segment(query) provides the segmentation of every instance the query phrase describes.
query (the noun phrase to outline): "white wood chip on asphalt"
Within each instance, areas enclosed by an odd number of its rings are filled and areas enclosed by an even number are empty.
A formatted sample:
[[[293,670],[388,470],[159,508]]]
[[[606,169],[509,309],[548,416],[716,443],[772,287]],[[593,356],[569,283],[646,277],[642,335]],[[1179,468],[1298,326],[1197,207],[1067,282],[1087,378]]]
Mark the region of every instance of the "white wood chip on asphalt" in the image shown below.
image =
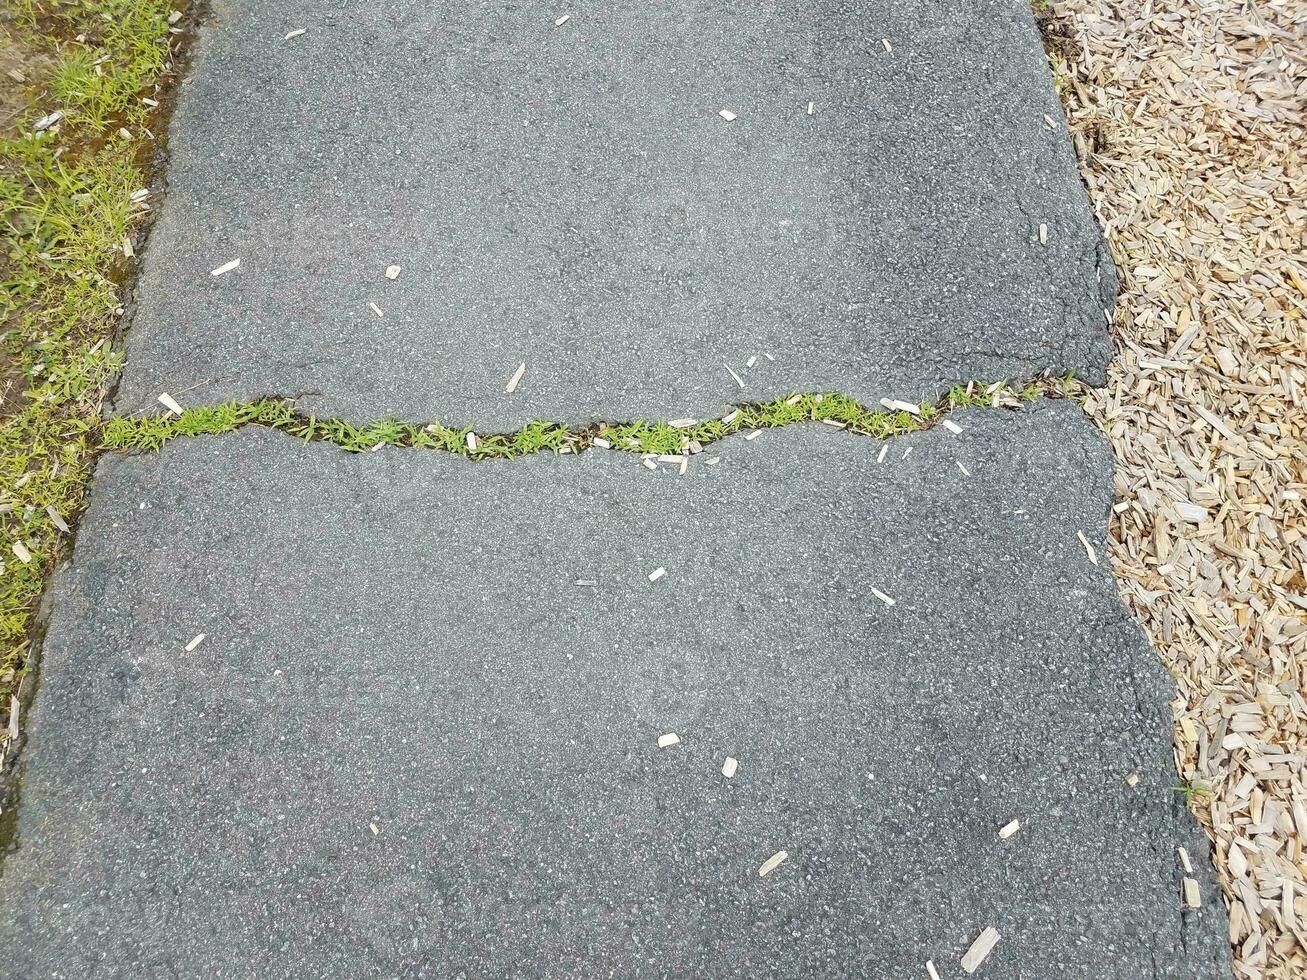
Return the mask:
[[[236,258],[213,269],[210,274],[213,277],[218,277],[234,270],[240,266],[241,262],[241,258]]]
[[[679,743],[680,739],[678,734],[674,732],[669,732],[658,737],[657,744],[659,748],[666,748]]]
[[[960,964],[963,971],[969,974],[974,974],[995,947],[1000,938],[998,930],[992,927],[986,927],[971,945],[962,959]]]
[[[1078,530],[1077,536],[1085,551],[1088,559],[1093,565],[1099,565],[1099,560],[1096,551],[1083,532]]]
[[[759,867],[758,872],[759,877],[765,877],[787,860],[789,856],[787,850],[782,850],[777,852],[770,857]]]
[[[521,362],[518,367],[505,386],[505,393],[514,393],[525,374],[527,366],[525,362]]]

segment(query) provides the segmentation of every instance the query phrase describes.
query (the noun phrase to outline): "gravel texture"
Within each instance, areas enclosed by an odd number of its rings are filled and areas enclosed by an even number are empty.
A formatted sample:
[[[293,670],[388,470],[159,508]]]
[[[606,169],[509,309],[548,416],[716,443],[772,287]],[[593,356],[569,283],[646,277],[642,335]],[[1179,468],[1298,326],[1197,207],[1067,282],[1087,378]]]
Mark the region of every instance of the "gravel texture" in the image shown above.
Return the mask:
[[[1070,401],[1025,410],[956,412],[961,435],[939,428],[881,444],[816,424],[732,438],[677,477],[615,452],[478,464],[442,454],[388,449],[360,456],[255,429],[177,442],[148,457],[105,457],[72,560],[56,582],[15,843],[0,892],[2,976],[461,976],[919,976],[928,957],[949,978],[984,927],[1001,932],[983,977],[1225,977],[1230,971],[1225,919],[1200,832],[1173,789],[1165,675],[1119,598],[1108,566],[1090,564],[1077,531],[1102,555],[1111,493],[1109,451]],[[1176,846],[1188,848],[1204,905],[1183,911]],[[782,848],[789,858],[764,878],[757,869]],[[1016,817],[1022,829],[1006,841],[996,831]],[[719,772],[727,755],[740,761],[732,780]]]
[[[500,432],[534,418],[566,422],[712,415],[727,401],[761,400],[794,390],[841,391],[870,403],[886,396],[922,401],[956,381],[1027,376],[1046,369],[1101,382],[1110,348],[1103,308],[1111,306],[1115,280],[1086,200],[1039,39],[1023,0],[897,0],[873,5],[803,2],[580,5],[556,28],[557,11],[532,4],[340,3],[332,13],[306,0],[217,0],[169,134],[168,193],[141,269],[117,410],[151,410],[164,389],[189,405],[270,395],[299,396],[310,411],[355,420],[437,418]],[[516,392],[503,390],[521,362],[528,366]],[[241,266],[216,278],[210,272],[239,257]]]

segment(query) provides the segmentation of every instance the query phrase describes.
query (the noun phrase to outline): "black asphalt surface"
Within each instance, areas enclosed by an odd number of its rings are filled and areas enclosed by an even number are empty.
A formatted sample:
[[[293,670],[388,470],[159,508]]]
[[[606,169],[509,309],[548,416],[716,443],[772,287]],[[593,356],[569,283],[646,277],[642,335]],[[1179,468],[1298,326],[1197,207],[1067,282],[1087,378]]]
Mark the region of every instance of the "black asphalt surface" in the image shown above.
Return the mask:
[[[876,442],[814,424],[728,440],[675,476],[611,451],[476,465],[447,455],[390,449],[357,457],[262,430],[174,443],[150,457],[105,459],[74,558],[57,583],[17,839],[0,888],[0,973],[15,977],[913,977],[930,957],[945,978],[985,926],[1002,934],[983,977],[1225,977],[1229,971],[1223,912],[1200,834],[1174,791],[1165,674],[1119,600],[1109,569],[1089,564],[1077,530],[1101,549],[1110,494],[1110,454],[1071,402],[1022,413],[960,412],[961,435],[941,429],[895,441],[881,463]],[[1177,845],[1199,862],[1204,908],[1182,911]],[[790,858],[765,878],[758,868],[780,849]],[[1022,829],[1005,841],[996,832],[1014,818]]]
[[[0,877],[0,978],[845,978],[962,977],[963,954],[988,927],[1001,936],[977,974],[985,978],[1217,978],[1231,975],[1224,910],[1204,838],[1174,788],[1167,676],[1117,594],[1106,547],[1112,455],[1072,400],[953,413],[945,426],[882,443],[816,424],[731,437],[688,459],[685,476],[612,450],[481,463],[433,451],[390,449],[358,455],[255,428],[101,460],[75,546],[51,592],[16,812]],[[161,390],[187,405],[282,394],[322,417],[433,419],[502,431],[525,421],[697,417],[799,389],[918,400],[956,382],[1068,371],[1102,381],[1115,279],[1085,197],[1031,14],[1018,0],[831,2],[324,3],[214,0],[169,136],[170,167],[128,316],[127,365],[114,412],[156,411]],[[1204,902],[1184,907],[1181,846]]]
[[[1024,377],[1046,369],[1099,381],[1110,352],[1105,316],[1116,282],[1081,185],[1040,41],[1023,0],[945,0],[637,3],[357,2],[218,0],[171,130],[167,197],[143,264],[118,411],[152,409],[161,390],[191,404],[274,395],[297,396],[318,415],[444,420],[500,432],[536,418],[569,422],[711,415],[727,401],[762,400],[795,390],[844,392],[865,401],[931,398],[954,381]],[[528,372],[511,397],[504,385],[523,361]],[[210,271],[239,257],[240,268],[215,279]]]

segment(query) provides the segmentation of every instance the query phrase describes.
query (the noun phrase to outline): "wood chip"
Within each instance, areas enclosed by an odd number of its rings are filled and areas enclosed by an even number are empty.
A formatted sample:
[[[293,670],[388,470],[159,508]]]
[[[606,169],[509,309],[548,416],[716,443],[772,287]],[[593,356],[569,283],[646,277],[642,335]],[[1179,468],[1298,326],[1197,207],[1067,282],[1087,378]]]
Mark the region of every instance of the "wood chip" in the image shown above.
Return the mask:
[[[1099,561],[1096,551],[1082,531],[1077,530],[1077,537],[1084,548],[1088,559],[1093,565],[1098,565]]]
[[[570,14],[564,14],[554,20],[554,26],[559,27],[567,23],[570,19]]]
[[[718,112],[720,117],[727,121],[733,121],[738,118],[735,113],[727,109],[723,109]]]
[[[963,957],[960,964],[963,971],[970,975],[975,973],[980,966],[993,950],[1000,938],[999,932],[994,927],[986,927],[971,945]]]
[[[963,431],[961,426],[949,419],[946,418],[941,420],[941,424],[949,431],[954,434],[959,434]]]
[[[665,567],[660,566],[647,575],[647,577],[649,582],[653,583],[664,577],[667,573]]]
[[[477,450],[477,440],[474,432],[468,432],[466,436],[466,445],[469,451],[475,453]]]
[[[757,362],[757,355],[752,355],[747,359],[746,364],[747,369],[753,369]]]
[[[658,738],[657,742],[658,748],[665,748],[679,743],[680,739],[678,734],[674,732],[670,732],[662,735]]]
[[[729,367],[729,365],[723,364],[723,366],[741,389],[745,389],[745,384],[742,379],[734,370]]]
[[[169,413],[179,417],[183,415],[184,411],[181,405],[167,392],[162,392],[157,396],[157,401],[166,408]]]
[[[925,966],[929,980],[942,980],[932,961],[927,960]]]
[[[758,873],[760,877],[765,877],[787,860],[789,856],[787,850],[782,850],[777,852],[767,859],[759,868]]]
[[[125,258],[130,259],[135,256],[134,248],[130,236],[124,236],[121,243],[121,248]]]
[[[888,441],[882,445],[877,457],[877,463],[883,463],[888,453],[889,447]]]
[[[1019,819],[1014,819],[1003,826],[998,832],[999,838],[1005,840],[1010,838],[1016,834],[1020,828],[1020,824]]]
[[[724,424],[729,425],[742,415],[738,409],[732,411],[720,420]]]
[[[1048,225],[1041,223],[1039,226],[1038,232],[1040,244],[1046,246],[1048,242]]]
[[[689,428],[694,426],[697,424],[697,420],[692,418],[684,418],[672,420],[667,424],[673,428]]]
[[[379,829],[376,823],[370,821],[368,826],[372,834],[375,836],[379,835]]]
[[[1187,873],[1191,874],[1194,870],[1186,848],[1182,847],[1177,847],[1177,855],[1182,868]]]
[[[887,53],[892,53],[892,47],[890,41],[887,39],[880,39],[884,49]]]
[[[891,606],[895,605],[896,600],[895,600],[883,592],[871,586],[870,590],[875,596],[887,606]]]
[[[1130,772],[1124,777],[1124,781],[1128,787],[1133,789],[1138,785],[1140,778],[1136,772]]]
[[[955,465],[964,477],[970,477],[971,473],[964,464],[959,461],[955,461]]]
[[[522,361],[504,388],[506,393],[514,393],[526,372],[526,363]]]
[[[23,542],[16,541],[11,544],[12,553],[17,557],[19,561],[25,564],[30,563],[33,557],[30,551]]]
[[[595,447],[605,449],[610,449],[611,445],[610,441],[602,437],[595,436],[592,443]]]
[[[241,265],[241,258],[236,258],[213,269],[210,273],[212,277],[218,277],[236,269]]]
[[[374,302],[369,301],[368,306],[376,316],[380,318],[384,316],[383,310]]]
[[[1307,977],[1307,797],[1302,774],[1307,748],[1307,630],[1301,605],[1307,526],[1307,416],[1301,410],[1307,391],[1303,338],[1307,323],[1307,140],[1303,139],[1302,95],[1307,89],[1307,61],[1298,54],[1307,23],[1302,3],[1218,4],[1203,18],[1184,0],[1121,5],[1108,0],[1062,0],[1047,7],[1054,50],[1067,125],[1096,216],[1116,263],[1121,290],[1110,323],[1116,348],[1101,389],[1083,390],[1086,413],[1115,451],[1115,495],[1128,507],[1113,514],[1104,543],[1120,590],[1174,681],[1176,783],[1204,788],[1190,802],[1208,834],[1229,920],[1235,975],[1243,979]],[[1194,523],[1174,501],[1206,509],[1209,516]]]
[[[642,465],[647,469],[653,471],[657,471],[657,464],[651,458],[646,458],[642,461]]]
[[[51,505],[47,505],[45,509],[47,516],[54,525],[60,532],[65,534],[70,533],[70,528],[60,513]]]
[[[807,115],[811,117],[814,113],[814,102],[810,101],[807,104]]]
[[[192,652],[200,646],[208,635],[204,633],[200,633],[187,643],[184,649],[188,653]]]
[[[305,28],[297,28],[285,34],[284,39],[289,40],[304,35],[307,29]]]
[[[34,131],[41,132],[51,128],[61,121],[64,117],[63,111],[55,110],[37,120],[34,126]]]
[[[762,433],[762,429],[754,429],[745,435],[744,437],[746,441],[751,441],[759,437]]]
[[[738,766],[738,762],[735,758],[727,756],[724,761],[721,772],[725,778],[732,778],[736,773]]]
[[[595,580],[579,579],[574,582],[574,586],[583,587],[594,587],[598,584]]]
[[[903,411],[919,417],[922,413],[919,405],[896,399],[882,398],[879,403],[884,407],[894,411]]]
[[[1201,893],[1198,882],[1193,877],[1185,877],[1183,880],[1183,897],[1185,905],[1194,909],[1200,908],[1202,904]]]
[[[401,274],[402,270],[402,266],[398,265],[389,265],[385,271],[385,278],[392,281],[397,280]]]

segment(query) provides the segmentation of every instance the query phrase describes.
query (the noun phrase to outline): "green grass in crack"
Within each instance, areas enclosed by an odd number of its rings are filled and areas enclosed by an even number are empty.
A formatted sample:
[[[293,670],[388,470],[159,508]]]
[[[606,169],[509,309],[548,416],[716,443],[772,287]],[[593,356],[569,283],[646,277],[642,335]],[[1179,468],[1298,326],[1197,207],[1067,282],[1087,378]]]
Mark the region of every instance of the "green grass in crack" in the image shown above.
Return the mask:
[[[31,617],[64,538],[59,522],[72,523],[82,506],[91,463],[99,447],[100,403],[122,360],[110,344],[120,300],[114,278],[123,260],[122,243],[146,213],[130,196],[147,183],[140,160],[148,159],[153,108],[140,100],[153,95],[171,60],[167,19],[172,6],[162,0],[19,0],[10,8],[9,33],[14,50],[25,55],[26,109],[0,133],[0,317],[4,325],[0,354],[0,554],[0,719],[7,711],[12,691],[25,669]],[[34,120],[54,110],[64,113],[61,123],[43,133],[34,132]]]
[[[882,439],[930,428],[948,410],[1016,404],[1049,392],[1057,395],[1069,380],[1041,381],[1016,390],[1006,384],[957,386],[937,403],[920,405],[920,414],[869,408],[842,394],[797,394],[762,403],[742,405],[723,417],[676,427],[664,421],[608,424],[574,430],[556,423],[535,421],[510,434],[474,435],[473,427],[451,428],[436,422],[424,424],[382,420],[360,427],[339,419],[322,419],[299,412],[291,401],[276,399],[189,408],[180,417],[160,414],[111,419],[103,429],[103,448],[124,451],[155,451],[177,437],[225,434],[250,424],[275,429],[306,441],[324,441],[350,452],[365,452],[384,446],[441,450],[474,459],[510,459],[539,452],[579,451],[601,436],[616,450],[640,453],[679,454],[689,439],[705,446],[733,433],[814,421],[838,422],[856,433]]]

